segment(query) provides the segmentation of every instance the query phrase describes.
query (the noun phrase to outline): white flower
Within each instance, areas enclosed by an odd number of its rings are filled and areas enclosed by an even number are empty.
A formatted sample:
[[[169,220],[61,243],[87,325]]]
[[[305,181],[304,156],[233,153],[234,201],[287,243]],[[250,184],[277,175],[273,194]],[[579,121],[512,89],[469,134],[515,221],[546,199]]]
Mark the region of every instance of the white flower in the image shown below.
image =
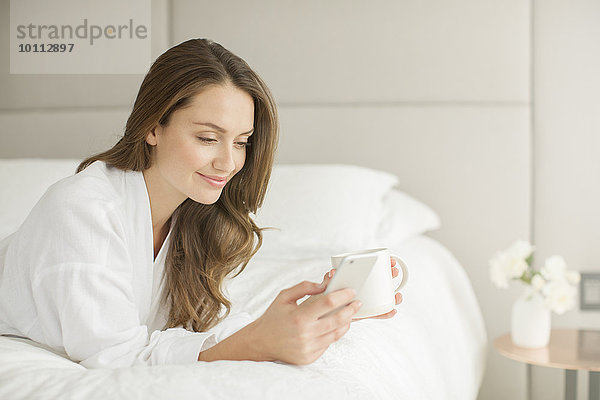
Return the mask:
[[[490,260],[490,277],[493,283],[497,286],[504,289],[508,288],[508,281],[511,279],[520,278],[527,269],[528,266],[524,259],[516,257],[514,255],[507,252],[498,252],[494,258]]]
[[[511,259],[508,265],[508,271],[509,277],[513,279],[517,279],[521,277],[525,272],[528,268],[528,265],[524,259],[518,258],[514,258],[512,259]]]
[[[538,274],[537,274],[532,278],[531,283],[531,285],[534,290],[534,291],[538,291],[542,290],[546,282],[543,277]]]
[[[581,277],[577,271],[569,270],[563,257],[555,255],[548,258],[538,273],[527,262],[533,253],[534,247],[526,241],[515,241],[506,251],[496,253],[490,261],[490,277],[494,284],[501,288],[507,289],[510,280],[519,280],[528,284],[527,291],[528,295],[540,296],[544,301],[544,306],[551,311],[561,314],[574,307],[576,302],[576,286],[580,281]]]
[[[545,306],[558,314],[562,314],[575,306],[576,291],[575,288],[564,281],[551,281],[544,287],[543,291],[545,298]]]
[[[546,259],[544,266],[543,266],[540,271],[543,276],[546,280],[553,281],[564,281],[567,279],[566,276],[567,266],[565,261],[562,256],[554,255]]]
[[[520,259],[526,260],[533,252],[534,248],[529,242],[521,240],[515,242],[508,248],[506,252],[515,258]]]

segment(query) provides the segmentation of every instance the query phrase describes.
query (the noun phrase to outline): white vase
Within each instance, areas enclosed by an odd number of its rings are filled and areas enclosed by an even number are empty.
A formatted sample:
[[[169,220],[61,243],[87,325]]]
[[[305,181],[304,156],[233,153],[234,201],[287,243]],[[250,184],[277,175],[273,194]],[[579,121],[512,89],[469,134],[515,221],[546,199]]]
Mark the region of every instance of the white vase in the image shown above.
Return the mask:
[[[539,348],[547,346],[550,338],[551,322],[551,312],[544,307],[544,303],[542,297],[536,293],[532,293],[528,291],[513,304],[511,316],[511,335],[513,343],[519,347],[532,348]]]

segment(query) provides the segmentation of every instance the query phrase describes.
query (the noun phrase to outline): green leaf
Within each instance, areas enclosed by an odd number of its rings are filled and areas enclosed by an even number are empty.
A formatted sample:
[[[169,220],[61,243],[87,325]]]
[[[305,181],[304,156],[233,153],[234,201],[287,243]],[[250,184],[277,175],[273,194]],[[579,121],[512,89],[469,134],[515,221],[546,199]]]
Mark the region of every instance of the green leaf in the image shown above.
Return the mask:
[[[534,255],[534,253],[532,252],[529,257],[526,258],[525,261],[528,265],[529,266],[531,266],[533,261]]]

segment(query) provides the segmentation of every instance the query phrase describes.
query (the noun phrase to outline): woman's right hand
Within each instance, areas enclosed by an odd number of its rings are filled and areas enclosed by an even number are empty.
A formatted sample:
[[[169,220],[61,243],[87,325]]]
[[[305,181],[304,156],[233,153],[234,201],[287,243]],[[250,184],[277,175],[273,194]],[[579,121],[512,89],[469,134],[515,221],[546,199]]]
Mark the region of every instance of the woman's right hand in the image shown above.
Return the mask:
[[[262,316],[217,344],[199,354],[198,361],[233,360],[280,361],[298,365],[310,364],[319,358],[332,343],[342,337],[349,329],[353,316],[360,307],[360,301],[351,301],[355,296],[354,290],[349,288],[318,296],[314,296],[325,291],[327,285],[305,281],[281,291]],[[296,302],[307,295],[313,295],[310,299],[300,304]],[[341,309],[329,315],[323,316],[342,305]]]
[[[305,281],[290,288],[281,291],[263,315],[251,324],[257,341],[257,350],[263,355],[266,360],[278,360],[299,365],[312,363],[322,355],[330,344],[342,337],[348,331],[353,316],[361,306],[358,301],[351,301],[355,296],[354,289],[345,289],[322,295],[308,303],[304,302],[298,305],[297,301],[307,295],[313,295],[321,293],[326,289],[326,285]],[[347,305],[331,315],[323,316],[336,308]]]

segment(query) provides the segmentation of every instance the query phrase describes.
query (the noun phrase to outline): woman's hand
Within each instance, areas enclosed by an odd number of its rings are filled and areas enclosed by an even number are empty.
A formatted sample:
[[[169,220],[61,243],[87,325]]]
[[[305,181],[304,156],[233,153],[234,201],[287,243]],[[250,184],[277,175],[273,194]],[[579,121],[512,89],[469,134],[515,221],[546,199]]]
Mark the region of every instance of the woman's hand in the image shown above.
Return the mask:
[[[352,321],[356,321],[364,319],[387,319],[391,318],[396,315],[397,311],[394,309],[387,313],[372,317],[358,318],[353,319]],[[331,279],[334,275],[336,270],[332,269],[327,273],[326,273],[323,280],[321,284],[327,287]],[[394,259],[390,257],[391,263],[391,269],[393,279],[399,275],[399,271],[397,267],[395,267],[396,263]],[[403,299],[402,294],[398,291],[395,295],[395,301],[396,305],[402,304]],[[309,301],[315,296],[310,296],[312,297],[305,301]]]
[[[312,302],[297,304],[298,300],[307,295],[312,295],[322,293],[326,287],[312,282],[305,281],[281,292],[266,311],[257,321],[256,328],[264,344],[263,350],[267,358],[284,361],[293,364],[310,364],[323,354],[330,344],[336,341],[346,333],[349,328],[352,317],[360,307],[359,301],[351,301],[355,296],[354,289],[344,289],[324,295]],[[324,317],[322,316],[341,306],[345,306],[334,314]]]
[[[352,300],[356,295],[353,289],[342,289],[300,304],[296,302],[307,295],[315,295],[323,292],[326,287],[321,284],[305,281],[290,288],[282,290],[262,316],[214,346],[200,353],[198,361],[210,361],[224,359],[234,360],[279,361],[300,365],[312,363],[319,358],[332,343],[340,338],[348,331],[353,316],[360,307],[360,302]],[[343,307],[330,315],[323,316],[339,307]]]
[[[357,299],[348,304],[355,296],[354,289],[344,289],[327,294],[323,294],[335,272],[334,268],[325,275],[321,284],[305,281],[290,288],[282,290],[262,316],[214,346],[200,353],[198,361],[230,360],[281,361],[299,365],[312,363],[322,355],[330,344],[342,337],[348,331],[351,322],[365,318],[351,318],[361,306]],[[396,313],[395,309],[388,313],[368,318],[379,319],[392,318]],[[395,260],[391,259],[392,278],[398,276],[399,272],[395,265]],[[399,292],[395,296],[396,306],[404,300]],[[297,301],[307,295],[311,296],[299,305]],[[330,315],[324,315],[342,306],[341,309]]]

